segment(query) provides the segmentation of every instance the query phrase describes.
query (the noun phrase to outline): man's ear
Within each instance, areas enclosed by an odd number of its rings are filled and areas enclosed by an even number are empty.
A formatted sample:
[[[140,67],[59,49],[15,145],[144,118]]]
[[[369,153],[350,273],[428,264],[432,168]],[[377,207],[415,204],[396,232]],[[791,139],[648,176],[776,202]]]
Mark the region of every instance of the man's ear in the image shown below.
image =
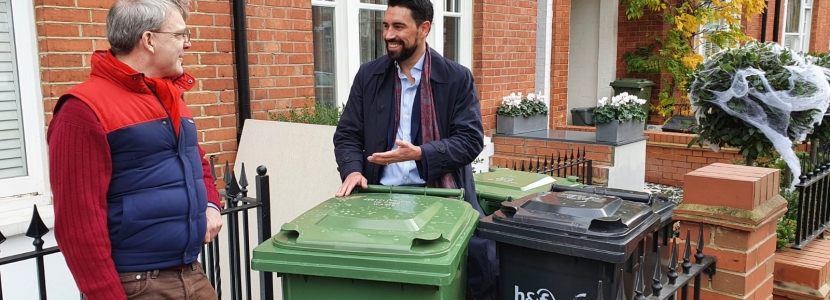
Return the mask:
[[[426,38],[426,37],[429,33],[431,29],[431,22],[429,21],[424,21],[419,27],[419,32],[422,38]]]
[[[141,38],[139,42],[139,47],[141,47],[151,52],[154,52],[154,48],[155,44],[154,36],[151,32],[147,31],[146,31],[142,33]]]

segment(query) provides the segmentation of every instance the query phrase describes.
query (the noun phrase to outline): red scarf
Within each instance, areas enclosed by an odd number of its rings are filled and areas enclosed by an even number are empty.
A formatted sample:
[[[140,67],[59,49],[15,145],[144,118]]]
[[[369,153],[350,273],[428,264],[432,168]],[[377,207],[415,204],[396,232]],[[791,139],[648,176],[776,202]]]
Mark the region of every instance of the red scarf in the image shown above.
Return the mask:
[[[430,49],[427,44],[425,54],[419,87],[421,96],[420,100],[421,112],[421,129],[422,145],[435,141],[442,140],[438,128],[436,113],[433,104],[433,95],[430,81],[431,67],[431,62]],[[457,187],[450,173],[447,173],[438,179],[427,182],[427,187],[453,188]],[[399,129],[400,119],[400,113],[402,88],[400,79],[396,77],[395,84],[396,93],[395,96],[397,110],[395,116],[395,130]]]

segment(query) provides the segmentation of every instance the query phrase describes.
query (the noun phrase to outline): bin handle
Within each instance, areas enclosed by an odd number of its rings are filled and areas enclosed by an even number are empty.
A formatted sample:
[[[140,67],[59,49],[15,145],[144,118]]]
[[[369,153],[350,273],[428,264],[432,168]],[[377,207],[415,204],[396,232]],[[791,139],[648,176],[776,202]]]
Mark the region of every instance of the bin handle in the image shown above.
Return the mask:
[[[366,189],[359,187],[355,190],[359,193],[388,193],[407,194],[431,196],[442,197],[456,197],[463,201],[464,191],[463,189],[433,188],[427,187],[396,186],[374,185],[368,185]]]
[[[410,252],[419,248],[423,248],[437,243],[445,243],[450,241],[443,237],[442,233],[438,232],[427,232],[418,235],[412,239],[410,247]]]
[[[500,195],[495,193],[483,191],[477,191],[477,195],[481,200],[481,198],[500,201],[510,201],[511,197],[510,196]]]

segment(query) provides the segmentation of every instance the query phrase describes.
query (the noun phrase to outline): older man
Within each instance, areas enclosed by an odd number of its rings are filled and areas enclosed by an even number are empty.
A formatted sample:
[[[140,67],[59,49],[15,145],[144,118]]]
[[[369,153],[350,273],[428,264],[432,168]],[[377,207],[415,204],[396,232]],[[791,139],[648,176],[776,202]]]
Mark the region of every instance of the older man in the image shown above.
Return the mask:
[[[222,225],[219,209],[219,197],[210,174],[210,168],[199,145],[194,121],[181,96],[195,85],[195,79],[182,71],[182,57],[190,45],[190,34],[184,23],[188,16],[189,0],[118,0],[110,10],[107,19],[107,37],[112,49],[93,53],[90,79],[66,92],[57,103],[48,134],[51,185],[53,189],[56,220],[55,229],[56,239],[79,288],[87,299],[216,299],[216,295],[197,260],[202,245],[213,239]]]

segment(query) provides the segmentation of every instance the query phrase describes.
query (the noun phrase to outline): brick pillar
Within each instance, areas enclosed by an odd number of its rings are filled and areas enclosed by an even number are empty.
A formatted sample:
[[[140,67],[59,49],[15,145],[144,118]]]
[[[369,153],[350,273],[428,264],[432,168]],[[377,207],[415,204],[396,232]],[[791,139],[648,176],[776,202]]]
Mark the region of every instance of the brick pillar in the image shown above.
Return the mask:
[[[780,170],[715,163],[685,174],[684,201],[675,211],[675,219],[680,220],[681,230],[681,238],[686,239],[687,228],[691,230],[691,243],[697,245],[699,225],[702,221],[704,228],[705,254],[717,257],[717,271],[710,281],[704,274],[701,299],[713,300],[722,299],[772,299],[773,284],[774,256],[776,248],[776,238],[777,220],[786,211],[787,201],[778,194],[780,178]]]

